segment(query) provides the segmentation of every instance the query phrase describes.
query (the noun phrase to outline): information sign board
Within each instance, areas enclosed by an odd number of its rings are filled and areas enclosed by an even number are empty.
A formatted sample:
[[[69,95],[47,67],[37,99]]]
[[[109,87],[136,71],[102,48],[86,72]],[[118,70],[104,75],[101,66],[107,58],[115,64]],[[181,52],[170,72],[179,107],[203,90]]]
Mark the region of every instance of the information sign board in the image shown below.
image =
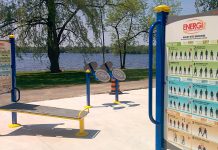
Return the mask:
[[[218,20],[218,11],[216,10],[202,14],[186,16],[177,16],[169,17],[166,28],[166,58],[165,88],[166,92],[165,97],[165,133],[166,149],[175,150],[218,150],[218,32],[217,28]]]
[[[0,41],[0,94],[6,93],[11,91],[11,52],[10,45],[9,41]]]

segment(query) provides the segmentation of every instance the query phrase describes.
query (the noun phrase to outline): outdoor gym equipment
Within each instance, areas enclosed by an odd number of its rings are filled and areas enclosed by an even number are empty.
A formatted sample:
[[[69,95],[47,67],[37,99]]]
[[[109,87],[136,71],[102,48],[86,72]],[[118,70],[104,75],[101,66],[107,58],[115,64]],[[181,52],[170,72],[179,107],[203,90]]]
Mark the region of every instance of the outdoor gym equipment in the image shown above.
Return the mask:
[[[167,6],[158,6],[160,7],[156,7],[157,15],[157,20],[151,27],[149,31],[149,117],[152,123],[156,124],[156,150],[162,150],[164,146],[162,141],[164,136],[163,131],[164,120],[162,115],[164,112],[164,108],[163,110],[164,103],[163,99],[164,95],[164,87],[163,89],[164,81],[164,77],[165,51],[165,31],[166,21],[170,8]],[[153,71],[153,33],[155,26],[157,31],[156,38],[156,43],[157,41],[156,48],[156,98],[156,121],[153,117],[152,112],[152,87],[153,87],[152,83]]]
[[[96,70],[98,66],[96,62],[92,62],[87,64],[86,64],[84,68],[84,69],[86,72],[86,96],[87,106],[86,104],[85,108],[90,108],[92,107],[90,103],[90,85],[91,77],[92,75],[95,79],[95,80],[103,82],[107,82],[111,79],[110,78],[109,74],[105,71],[101,69],[96,71],[94,70]]]
[[[114,69],[113,66],[112,62],[109,61],[107,62],[103,64],[102,64],[100,68],[107,71],[109,74],[111,78],[112,83],[112,85],[114,80],[115,84],[115,102],[113,103],[119,103],[119,94],[123,93],[119,90],[119,81],[124,81],[126,79],[126,75],[125,74],[122,70],[117,68],[118,69]]]
[[[91,74],[95,79],[95,80],[103,82],[107,82],[110,81],[110,76],[106,71],[101,69],[97,69],[98,66],[96,62],[91,62],[87,64],[86,64],[84,68],[84,70],[85,70],[91,73]]]
[[[22,113],[27,114],[44,116],[60,118],[74,120],[78,120],[80,124],[80,128],[79,132],[76,133],[76,136],[87,136],[88,134],[89,133],[84,130],[84,119],[87,115],[89,112],[89,108],[84,108],[86,109],[80,111],[78,110],[67,109],[52,107],[36,105],[31,104],[17,103],[20,99],[20,92],[18,88],[16,88],[16,62],[15,55],[16,57],[15,46],[15,40],[14,35],[10,35],[10,42],[8,41],[0,41],[0,94],[9,93],[11,93],[11,104],[5,106],[1,106],[0,109],[2,111],[7,111],[12,112],[12,124],[9,125],[9,127],[13,128],[21,126],[17,121],[17,113]]]
[[[86,69],[86,90],[87,106],[84,107],[86,108],[90,108],[92,107],[90,103],[90,84],[91,76],[93,76],[95,80],[103,82],[109,82],[111,78],[112,79],[115,79],[117,84],[116,85],[115,99],[114,103],[116,104],[120,104],[119,99],[119,90],[118,83],[119,85],[119,80],[122,81],[126,79],[125,73],[122,72],[122,70],[116,69],[112,69],[112,63],[110,62],[108,62],[102,65],[100,69],[96,69],[98,68],[98,66],[96,62],[91,62],[87,64],[86,64],[84,68],[85,71]]]
[[[170,9],[167,5],[160,5],[154,9],[157,13],[157,18],[150,28],[149,33],[149,97],[149,117],[152,123],[154,123],[156,128],[156,138],[155,142],[156,150],[193,150],[197,149],[206,150],[218,150],[218,117],[216,117],[216,113],[218,113],[218,103],[216,100],[215,95],[218,91],[218,78],[216,74],[218,63],[213,54],[218,54],[218,34],[217,30],[218,18],[218,10],[214,10],[200,14],[189,15],[185,16],[168,16]],[[156,116],[154,120],[152,112],[152,90],[153,43],[153,31],[156,26],[156,112]]]
[[[101,66],[100,68],[107,71],[109,73],[110,77],[117,80],[118,81],[124,81],[126,79],[126,75],[125,74],[122,70],[117,68],[113,68],[113,66],[112,62],[109,61],[107,62],[102,65]]]

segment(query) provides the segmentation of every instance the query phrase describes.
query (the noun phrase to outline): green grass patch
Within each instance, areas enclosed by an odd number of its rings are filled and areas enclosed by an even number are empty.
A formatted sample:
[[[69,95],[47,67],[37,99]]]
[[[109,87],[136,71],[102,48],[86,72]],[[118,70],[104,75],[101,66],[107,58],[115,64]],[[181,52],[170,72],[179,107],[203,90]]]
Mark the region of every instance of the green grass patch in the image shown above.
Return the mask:
[[[68,86],[85,84],[85,72],[83,71],[63,71],[62,73],[58,73],[56,74],[48,72],[18,72],[17,75],[17,87],[21,89],[36,89],[53,87],[64,86]],[[146,69],[128,69],[123,71],[125,72],[127,77],[126,81],[135,81],[145,79],[148,77],[148,70]],[[92,78],[91,82],[94,83],[101,83],[97,81],[96,81]]]

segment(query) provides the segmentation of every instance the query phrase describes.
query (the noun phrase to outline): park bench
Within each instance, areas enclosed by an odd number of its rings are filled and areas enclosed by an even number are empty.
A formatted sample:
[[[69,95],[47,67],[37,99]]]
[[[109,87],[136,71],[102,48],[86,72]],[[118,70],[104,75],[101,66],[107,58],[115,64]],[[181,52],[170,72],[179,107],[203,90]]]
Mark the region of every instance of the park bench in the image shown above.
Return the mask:
[[[60,108],[45,106],[36,105],[32,104],[18,103],[11,103],[11,104],[3,106],[0,107],[0,111],[5,111],[21,113],[35,115],[53,117],[67,119],[74,120],[78,120],[79,122],[80,129],[78,133],[76,133],[76,136],[82,137],[83,136],[87,136],[88,134],[89,133],[84,130],[84,119],[87,115],[89,113],[88,108],[80,111],[79,110],[75,110],[69,109]],[[17,124],[13,124],[9,127],[17,127]]]

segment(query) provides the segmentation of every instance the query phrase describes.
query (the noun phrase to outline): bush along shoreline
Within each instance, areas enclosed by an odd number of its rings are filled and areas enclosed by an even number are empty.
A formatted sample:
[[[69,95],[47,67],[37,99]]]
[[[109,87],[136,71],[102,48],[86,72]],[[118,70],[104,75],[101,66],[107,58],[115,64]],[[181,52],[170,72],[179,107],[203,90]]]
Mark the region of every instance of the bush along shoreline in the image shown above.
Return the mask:
[[[83,71],[64,71],[60,73],[52,73],[43,71],[40,71],[36,72],[17,72],[17,87],[21,89],[34,89],[49,88],[61,86],[66,86],[81,85],[85,84],[86,80],[85,79],[85,72]],[[124,71],[126,74],[127,78],[125,82],[130,81],[136,81],[146,79],[148,78],[148,69],[125,69]],[[101,83],[93,79],[90,81],[93,83]],[[155,69],[154,72],[155,74]]]

